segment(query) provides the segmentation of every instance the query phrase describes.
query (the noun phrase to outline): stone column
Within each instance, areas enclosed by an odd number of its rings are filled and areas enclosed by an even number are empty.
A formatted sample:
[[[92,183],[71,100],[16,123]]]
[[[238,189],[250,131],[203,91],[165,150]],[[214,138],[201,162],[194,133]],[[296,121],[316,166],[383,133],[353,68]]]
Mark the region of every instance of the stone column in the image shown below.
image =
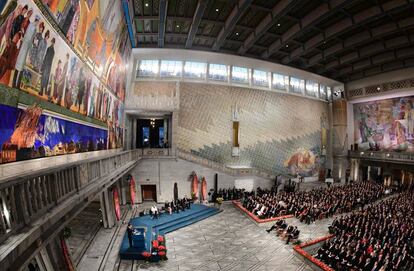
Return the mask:
[[[127,199],[127,193],[129,186],[129,181],[127,180],[127,176],[129,175],[125,175],[119,180],[120,186],[120,191],[121,205],[126,205],[128,200]]]
[[[112,228],[115,224],[115,219],[114,215],[115,209],[114,211],[113,201],[111,200],[112,194],[108,189],[105,189],[104,191],[100,193],[100,203],[101,207],[102,217],[104,228]]]

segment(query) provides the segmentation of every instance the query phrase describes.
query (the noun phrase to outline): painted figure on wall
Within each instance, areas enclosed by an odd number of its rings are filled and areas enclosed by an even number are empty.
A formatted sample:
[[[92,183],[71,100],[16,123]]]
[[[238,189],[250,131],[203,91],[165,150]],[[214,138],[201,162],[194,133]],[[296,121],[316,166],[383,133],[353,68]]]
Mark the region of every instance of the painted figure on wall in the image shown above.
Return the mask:
[[[55,43],[55,38],[53,38],[52,37],[51,44],[47,49],[44,57],[42,66],[41,67],[42,76],[41,77],[41,82],[40,95],[42,95],[46,94],[50,99],[50,93],[49,82],[51,69],[53,61],[55,55],[55,51],[54,47]]]
[[[90,61],[89,51],[82,48],[82,59],[75,54],[49,22],[50,18],[46,18],[39,9],[36,3],[30,0],[12,0],[4,1],[0,0],[0,84],[18,89],[38,98],[51,102],[68,109],[97,119],[105,123],[109,120],[113,123],[113,146],[119,146],[119,142],[122,142],[119,112],[124,107],[114,95],[119,94],[119,83],[115,81],[113,85],[114,89],[112,94],[105,79],[107,70],[106,61],[113,61],[117,53],[116,45],[120,44],[119,37],[115,30],[121,29],[122,11],[113,6],[109,6],[110,14],[116,14],[113,24],[108,29],[114,32],[108,33],[102,31],[101,18],[99,14],[100,5],[106,5],[109,1],[89,1],[93,8],[94,16],[90,24],[84,26],[85,35],[78,32],[78,25],[81,12],[92,12],[92,10],[80,10],[88,0],[41,0],[63,32],[72,37],[72,43],[77,38],[81,37],[75,50],[88,41],[88,46],[94,50],[95,57],[94,61],[99,58],[99,74],[93,74],[85,62]],[[93,144],[101,146],[106,144],[99,140],[97,142],[89,143],[87,149],[91,149]],[[72,152],[80,148],[68,143]],[[59,144],[55,151],[60,152],[64,146]],[[101,75],[105,82],[99,81]],[[88,13],[82,13],[82,16],[88,16]],[[97,40],[103,42],[102,44],[97,44]],[[118,66],[122,67],[122,59]]]
[[[20,86],[22,77],[22,73],[25,66],[30,47],[32,46],[33,42],[36,32],[38,24],[40,20],[40,16],[36,16],[34,21],[30,23],[29,24],[26,30],[20,49],[17,59],[15,67],[15,70],[13,82],[13,87],[21,89],[20,88]]]
[[[414,125],[413,121],[414,117],[412,106],[414,98],[411,95],[410,97],[396,98],[358,104],[354,104],[355,140],[361,150],[372,149],[378,149],[402,151],[414,151],[413,142],[414,144],[413,131]]]
[[[315,176],[318,171],[318,155],[315,150],[299,149],[293,154],[284,162],[284,166],[289,169],[289,170],[292,175],[296,175],[298,174],[305,177],[311,176]]]

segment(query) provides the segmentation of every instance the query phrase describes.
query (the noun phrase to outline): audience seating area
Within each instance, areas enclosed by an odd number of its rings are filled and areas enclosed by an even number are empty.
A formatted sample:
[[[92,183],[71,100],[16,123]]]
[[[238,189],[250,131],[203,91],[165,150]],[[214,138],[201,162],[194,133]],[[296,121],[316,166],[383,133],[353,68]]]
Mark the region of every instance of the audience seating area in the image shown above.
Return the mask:
[[[313,189],[309,191],[285,192],[278,192],[258,189],[257,193],[249,194],[245,193],[245,197],[241,200],[242,207],[254,216],[259,220],[263,219],[266,220],[274,218],[280,218],[287,215],[293,215],[301,221],[309,224],[315,220],[330,217],[334,215],[349,212],[360,206],[362,207],[383,197],[385,193],[384,187],[372,182],[362,182],[353,184],[341,186],[335,186],[328,188]]]
[[[363,210],[335,219],[329,229],[331,233],[335,234],[334,238],[327,240],[318,250],[315,257],[323,262],[330,267],[336,270],[361,270],[378,271],[399,270],[403,271],[414,270],[414,200],[413,191],[409,191],[398,195],[371,206]]]

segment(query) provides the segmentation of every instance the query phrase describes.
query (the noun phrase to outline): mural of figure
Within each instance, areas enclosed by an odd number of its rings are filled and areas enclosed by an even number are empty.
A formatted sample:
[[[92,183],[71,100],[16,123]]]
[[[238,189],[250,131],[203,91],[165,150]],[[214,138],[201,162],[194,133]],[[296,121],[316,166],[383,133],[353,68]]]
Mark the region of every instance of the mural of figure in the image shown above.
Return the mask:
[[[26,4],[21,11],[19,15],[18,13],[17,15],[13,21],[11,33],[10,31],[10,38],[14,37],[14,35],[20,31],[21,31],[21,27],[26,14],[28,10],[28,6]]]
[[[63,77],[62,62],[59,58],[56,69],[55,70],[53,81],[54,81],[54,87],[53,92],[51,96],[52,96],[54,101],[57,103],[58,97],[57,85],[63,80]]]
[[[94,19],[91,24],[87,32],[87,33],[85,41],[86,48],[90,48],[92,46],[91,41],[92,43],[92,36],[95,31],[97,26],[97,22],[96,19]]]
[[[77,97],[75,102],[75,106],[78,106],[78,112],[80,112],[82,102],[84,97],[86,86],[86,78],[82,67],[80,70],[79,77],[78,86],[78,90]]]
[[[67,28],[67,26],[65,26],[65,29],[68,28],[66,34],[66,36],[70,42],[74,43],[76,31],[79,23],[80,15],[80,6],[81,5],[77,4],[75,10],[75,12],[73,16],[73,19]]]
[[[60,105],[63,97],[64,93],[63,94],[65,88],[66,82],[67,73],[68,69],[69,61],[69,54],[66,54],[66,58],[61,74],[60,78],[56,78],[55,76],[55,93],[54,93],[56,96],[56,103]]]
[[[0,57],[0,78],[2,78],[7,71],[10,70],[14,69],[18,53],[19,53],[18,44],[20,43],[21,37],[22,37],[21,32],[17,32],[12,39],[10,43],[8,43],[5,49]]]
[[[398,145],[402,144],[406,142],[405,132],[403,127],[399,121],[397,119],[396,123],[395,132],[397,144]]]
[[[44,57],[43,62],[41,69],[42,74],[41,78],[41,82],[40,95],[43,95],[45,92],[49,99],[50,97],[49,88],[48,88],[50,76],[51,69],[55,53],[54,47],[55,43],[55,38],[52,38],[51,43],[51,44],[47,49],[46,53]]]
[[[18,56],[16,61],[14,78],[13,81],[13,87],[18,88],[20,89],[20,85],[22,76],[22,72],[25,66],[28,53],[30,48],[33,43],[33,40],[36,33],[36,29],[39,22],[40,18],[39,16],[36,16],[34,22],[31,22],[28,26],[23,39]]]
[[[2,26],[5,21],[15,9],[17,5],[17,0],[12,0],[8,3],[6,7],[4,9],[4,6],[7,2],[7,0],[1,0],[0,5],[4,5],[3,6],[0,10],[0,26]],[[1,34],[0,36],[1,38]]]
[[[49,31],[46,31],[45,36],[45,38],[43,38],[43,34],[45,27],[43,22],[39,23],[39,27],[38,31],[35,35],[32,48],[29,53],[29,55],[30,61],[32,66],[35,71],[39,71],[41,63],[43,59],[44,53],[46,49],[47,44],[47,40],[49,37]]]
[[[407,122],[407,129],[408,137],[411,138],[413,137],[414,133],[414,110],[412,101],[408,101],[407,104],[405,114],[405,118]]]
[[[30,19],[33,14],[33,10],[31,9],[29,9],[27,13],[27,15],[23,20],[21,26],[21,30],[24,35],[26,34],[27,29],[30,24]]]
[[[21,13],[23,7],[20,4],[14,11],[12,10],[11,9],[7,16],[4,16],[4,20],[3,18],[1,22],[0,20],[0,54],[4,49],[9,41],[10,34],[12,30],[12,27],[14,19]]]
[[[65,36],[68,32],[74,20],[76,12],[77,14],[79,4],[79,0],[70,0],[72,1],[68,1],[68,2],[63,13],[62,20],[60,26]]]

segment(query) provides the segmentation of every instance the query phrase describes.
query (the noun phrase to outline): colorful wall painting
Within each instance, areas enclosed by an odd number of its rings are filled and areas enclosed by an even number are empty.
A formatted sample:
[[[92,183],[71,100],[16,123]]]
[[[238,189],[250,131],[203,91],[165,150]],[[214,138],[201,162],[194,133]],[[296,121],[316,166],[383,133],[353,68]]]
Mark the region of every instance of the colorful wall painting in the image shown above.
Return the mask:
[[[0,105],[0,112],[3,117],[0,120],[0,164],[5,163],[36,158],[91,151],[104,150],[108,149],[108,132],[106,129],[78,123],[51,115],[45,114],[39,106],[35,105],[22,109],[4,105]]]
[[[361,150],[389,150],[414,152],[414,110],[413,106],[414,102],[414,96],[408,96],[399,98],[387,99],[363,103],[354,104],[354,133],[355,142]]]

